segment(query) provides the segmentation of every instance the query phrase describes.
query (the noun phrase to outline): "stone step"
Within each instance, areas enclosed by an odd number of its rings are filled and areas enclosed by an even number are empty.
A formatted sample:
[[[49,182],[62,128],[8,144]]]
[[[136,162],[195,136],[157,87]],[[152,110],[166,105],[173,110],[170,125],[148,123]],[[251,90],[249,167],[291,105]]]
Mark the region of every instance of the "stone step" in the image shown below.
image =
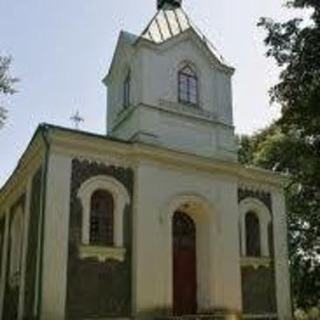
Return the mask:
[[[212,314],[208,314],[202,315],[203,314],[190,315],[174,316],[170,316],[158,318],[154,319],[156,320],[225,320],[226,318],[226,314],[220,313],[216,313]]]

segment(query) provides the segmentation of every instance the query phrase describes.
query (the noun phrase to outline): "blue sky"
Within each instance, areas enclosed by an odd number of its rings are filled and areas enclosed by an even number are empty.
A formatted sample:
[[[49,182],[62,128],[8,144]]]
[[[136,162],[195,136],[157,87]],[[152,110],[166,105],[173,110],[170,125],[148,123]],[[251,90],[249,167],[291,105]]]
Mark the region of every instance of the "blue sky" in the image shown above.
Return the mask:
[[[122,29],[139,34],[155,13],[156,0],[0,0],[0,54],[11,54],[14,59],[12,73],[21,79],[18,85],[19,93],[5,101],[9,109],[9,119],[7,124],[0,132],[0,186],[4,183],[12,171],[39,123],[46,122],[71,127],[70,116],[77,108],[85,119],[81,129],[105,134],[106,94],[105,89],[101,81],[108,69],[119,33]],[[238,133],[251,133],[268,124],[278,113],[278,109],[269,107],[268,88],[277,81],[278,70],[273,63],[264,57],[265,48],[262,43],[264,32],[255,26],[260,16],[269,16],[277,19],[288,17],[287,9],[281,8],[282,0],[184,0],[182,4],[193,20],[226,58],[237,70],[233,80],[235,125]]]

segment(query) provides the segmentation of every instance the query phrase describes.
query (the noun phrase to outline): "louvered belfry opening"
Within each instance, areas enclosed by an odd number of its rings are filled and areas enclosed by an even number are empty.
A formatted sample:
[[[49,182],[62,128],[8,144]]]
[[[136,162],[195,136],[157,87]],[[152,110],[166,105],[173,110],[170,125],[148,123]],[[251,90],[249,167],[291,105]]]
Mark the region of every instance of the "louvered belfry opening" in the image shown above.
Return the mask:
[[[163,9],[165,5],[167,5],[171,6],[175,8],[181,7],[182,1],[183,0],[157,0],[157,6],[158,10]]]

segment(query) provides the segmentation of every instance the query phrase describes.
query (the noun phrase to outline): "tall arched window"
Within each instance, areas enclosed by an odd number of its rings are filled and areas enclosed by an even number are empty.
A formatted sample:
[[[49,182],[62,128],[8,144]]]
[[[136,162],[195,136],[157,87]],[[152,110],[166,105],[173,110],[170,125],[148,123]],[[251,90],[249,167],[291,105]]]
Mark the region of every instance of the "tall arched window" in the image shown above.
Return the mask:
[[[21,267],[22,254],[23,240],[23,209],[19,206],[14,213],[13,219],[11,223],[10,232],[10,280],[13,285],[16,285],[16,281],[20,273]]]
[[[186,65],[178,71],[178,96],[179,102],[184,103],[195,105],[198,105],[198,100],[199,96],[198,91],[198,78],[196,73],[194,69],[189,65]]]
[[[78,196],[81,202],[83,210],[82,217],[82,232],[81,236],[82,244],[86,246],[95,245],[94,242],[101,242],[102,246],[122,248],[124,244],[123,242],[124,236],[124,225],[123,221],[125,213],[126,206],[130,204],[130,197],[126,188],[116,179],[108,176],[98,175],[89,179],[82,184],[78,192]],[[108,227],[109,233],[108,237],[101,237],[97,234],[101,233],[100,227],[101,223],[97,222],[102,220],[103,225]],[[95,240],[101,238],[105,239],[101,241]],[[113,234],[113,242],[111,240]],[[107,242],[105,238],[109,239]]]
[[[124,81],[123,88],[123,106],[125,107],[129,107],[131,102],[130,100],[131,88],[131,73],[129,70]]]
[[[261,245],[260,226],[259,219],[257,215],[253,212],[248,212],[245,217],[246,239],[246,255],[250,257],[260,257],[261,255]]]
[[[114,218],[114,202],[112,194],[110,192],[103,190],[97,190],[92,194],[91,201],[90,224],[90,244],[98,246],[113,246],[114,242],[113,232]]]

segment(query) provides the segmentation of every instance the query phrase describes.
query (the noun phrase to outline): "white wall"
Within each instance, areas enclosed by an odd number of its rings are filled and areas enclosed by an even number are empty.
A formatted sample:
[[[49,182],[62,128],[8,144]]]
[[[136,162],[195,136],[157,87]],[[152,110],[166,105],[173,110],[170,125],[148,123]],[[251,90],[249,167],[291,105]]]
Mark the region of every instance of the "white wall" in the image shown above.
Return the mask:
[[[41,319],[50,320],[65,320],[65,314],[66,291],[67,277],[68,243],[69,237],[70,193],[71,173],[71,158],[61,155],[51,154],[49,158],[48,174],[47,179],[46,202],[44,222],[43,272],[42,275],[42,298]]]
[[[185,150],[195,154],[226,159],[235,159],[235,155],[234,151],[235,147],[233,130],[230,128],[219,124],[215,124],[205,121],[187,118],[167,113],[161,113],[159,125],[159,141],[163,146],[167,146],[173,149],[180,150]]]
[[[215,308],[222,308],[234,311],[241,312],[241,300],[239,254],[239,242],[237,222],[237,183],[231,179],[181,171],[177,168],[169,169],[144,163],[140,165],[136,173],[136,189],[134,220],[135,233],[133,251],[134,307],[136,314],[144,314],[152,311],[172,308],[172,278],[172,234],[170,205],[171,201],[182,196],[195,195],[211,206],[205,216],[195,216],[197,226],[197,239],[200,244],[197,249],[198,273],[198,306],[200,311],[211,310]]]
[[[199,79],[200,107],[217,115],[218,120],[229,125],[233,125],[232,110],[231,76],[222,71],[218,70],[217,66],[214,66],[204,51],[191,36],[186,35],[177,39],[173,39],[167,44],[163,44],[160,51],[152,48],[145,48],[140,52],[143,56],[143,76],[142,78],[144,90],[141,102],[148,105],[158,105],[160,99],[176,102],[178,98],[177,75],[179,69],[184,61],[191,62],[196,68]]]
[[[290,276],[289,269],[288,246],[287,220],[285,204],[284,190],[276,189],[272,193],[272,207],[274,218],[274,233],[275,255],[276,288],[277,303],[279,320],[292,320],[292,309],[290,289]]]
[[[110,132],[113,128],[118,115],[123,109],[123,85],[128,72],[130,69],[131,77],[131,87],[130,98],[132,105],[137,105],[141,99],[142,92],[141,73],[142,72],[141,55],[137,55],[135,50],[127,39],[125,35],[121,34],[115,54],[114,62],[112,66],[113,70],[108,81],[107,108],[107,132]]]

